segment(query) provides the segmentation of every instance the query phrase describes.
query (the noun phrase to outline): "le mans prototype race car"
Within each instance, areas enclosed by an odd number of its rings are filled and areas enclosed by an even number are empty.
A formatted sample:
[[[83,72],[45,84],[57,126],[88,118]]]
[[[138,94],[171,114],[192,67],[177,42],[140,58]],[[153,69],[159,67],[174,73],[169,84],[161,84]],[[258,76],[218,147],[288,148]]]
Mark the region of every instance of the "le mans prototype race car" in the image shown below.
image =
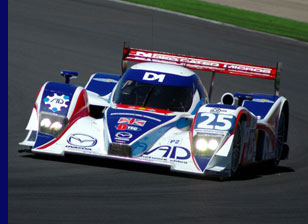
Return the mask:
[[[236,174],[240,166],[266,161],[277,167],[279,161],[288,157],[289,149],[287,143],[287,137],[289,117],[289,105],[287,99],[279,95],[279,87],[281,63],[274,67],[269,67],[217,60],[131,48],[125,43],[123,52],[122,67],[122,75],[98,73],[92,75],[84,88],[69,84],[71,78],[76,77],[79,73],[70,71],[62,71],[61,74],[65,77],[66,83],[46,82],[40,89],[27,127],[28,133],[24,141],[19,144],[29,148],[20,151],[28,151],[38,154],[50,154],[63,156],[68,153],[152,164],[170,167],[171,171],[176,171],[202,175],[217,175],[229,178]],[[225,93],[221,98],[221,102],[215,103],[210,102],[215,73],[219,73],[274,80],[275,93],[271,95],[261,94]],[[208,94],[200,79],[193,70],[213,72]],[[127,61],[141,62],[127,69]]]

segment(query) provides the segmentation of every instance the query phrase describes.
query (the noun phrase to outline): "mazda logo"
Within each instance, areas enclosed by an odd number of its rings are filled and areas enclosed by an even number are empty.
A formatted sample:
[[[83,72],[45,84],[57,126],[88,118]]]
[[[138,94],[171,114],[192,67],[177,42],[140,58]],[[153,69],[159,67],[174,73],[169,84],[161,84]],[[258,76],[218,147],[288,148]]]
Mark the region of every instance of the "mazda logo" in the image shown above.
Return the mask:
[[[71,145],[85,147],[91,147],[96,145],[97,143],[97,139],[91,136],[83,134],[72,134],[67,138],[67,142]]]
[[[127,132],[118,132],[118,134],[117,132],[115,136],[119,138],[128,138],[128,139],[132,137],[132,134]]]

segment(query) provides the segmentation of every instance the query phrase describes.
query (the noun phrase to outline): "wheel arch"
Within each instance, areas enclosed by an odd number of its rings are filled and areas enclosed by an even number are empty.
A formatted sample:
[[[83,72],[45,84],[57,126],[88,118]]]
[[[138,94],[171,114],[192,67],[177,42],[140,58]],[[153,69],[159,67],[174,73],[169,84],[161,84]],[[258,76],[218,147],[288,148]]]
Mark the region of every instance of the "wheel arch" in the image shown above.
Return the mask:
[[[289,102],[286,100],[285,100],[282,107],[280,114],[280,117],[283,113],[285,117],[286,127],[286,132],[284,136],[284,142],[287,142],[288,135],[289,123]]]

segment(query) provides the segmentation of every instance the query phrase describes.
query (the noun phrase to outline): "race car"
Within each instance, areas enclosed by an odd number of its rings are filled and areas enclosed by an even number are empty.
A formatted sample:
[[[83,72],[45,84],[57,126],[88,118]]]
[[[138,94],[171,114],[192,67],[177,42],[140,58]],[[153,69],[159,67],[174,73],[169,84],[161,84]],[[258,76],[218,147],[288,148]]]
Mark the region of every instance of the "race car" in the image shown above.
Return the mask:
[[[124,44],[122,63],[122,74],[95,73],[91,76],[87,84],[83,87],[70,84],[70,79],[78,76],[78,72],[64,71],[60,72],[65,78],[65,83],[47,82],[40,88],[26,129],[28,133],[24,141],[19,144],[28,147],[20,150],[40,154],[47,154],[63,156],[67,154],[74,154],[151,164],[170,167],[171,171],[208,176],[214,175],[231,178],[237,174],[239,167],[266,161],[277,167],[280,160],[288,158],[289,150],[287,139],[289,119],[289,104],[286,98],[279,95],[280,75],[282,64],[278,62],[276,67],[270,67],[168,53],[134,48],[130,48],[128,44]],[[210,102],[216,72],[218,73],[273,80],[275,89],[274,94],[238,93],[224,93],[218,103]],[[194,70],[205,71],[212,75],[209,94]],[[134,64],[127,70],[128,60]]]

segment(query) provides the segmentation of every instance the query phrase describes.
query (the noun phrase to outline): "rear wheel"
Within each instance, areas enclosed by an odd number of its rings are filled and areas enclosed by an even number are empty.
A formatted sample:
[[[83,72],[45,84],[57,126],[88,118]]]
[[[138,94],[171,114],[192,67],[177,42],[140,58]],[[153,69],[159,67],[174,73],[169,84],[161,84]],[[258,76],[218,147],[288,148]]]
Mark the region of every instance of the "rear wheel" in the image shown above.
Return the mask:
[[[275,149],[275,156],[272,162],[272,166],[273,168],[277,168],[279,164],[281,157],[284,145],[284,144],[286,137],[287,126],[286,123],[286,117],[284,113],[282,111],[282,113],[279,120],[277,135],[277,139]]]

